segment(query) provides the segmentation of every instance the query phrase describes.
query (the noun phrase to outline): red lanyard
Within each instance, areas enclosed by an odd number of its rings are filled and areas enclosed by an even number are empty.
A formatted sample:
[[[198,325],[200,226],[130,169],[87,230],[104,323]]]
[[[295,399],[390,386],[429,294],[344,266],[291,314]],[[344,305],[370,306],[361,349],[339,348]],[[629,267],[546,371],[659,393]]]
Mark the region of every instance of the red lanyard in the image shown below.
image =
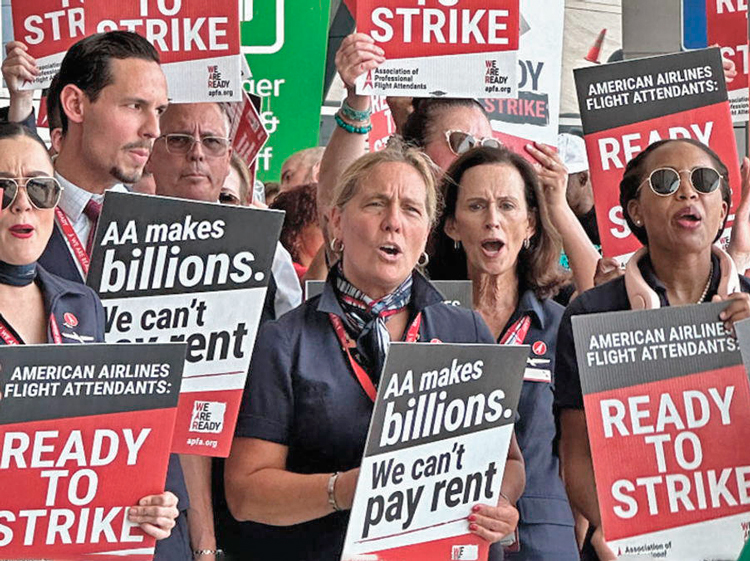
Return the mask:
[[[375,402],[377,394],[376,389],[370,377],[354,358],[351,354],[350,348],[357,346],[348,336],[346,332],[341,318],[335,314],[329,313],[329,318],[333,326],[343,350],[346,354],[356,377],[361,386],[370,399]],[[416,342],[419,336],[419,331],[421,323],[421,312],[416,317],[407,331],[404,341],[409,343]]]
[[[6,345],[18,345],[22,343],[12,332],[4,320],[0,317],[0,338],[4,341]],[[54,344],[62,344],[62,339],[55,316],[51,314],[49,320],[49,326],[52,336]]]
[[[514,322],[503,335],[500,341],[500,345],[522,345],[528,333],[531,323],[531,319],[529,315],[524,315]]]
[[[55,210],[56,219],[60,227],[70,249],[73,255],[82,278],[85,280],[89,269],[90,259],[85,247],[84,247],[74,229],[72,224],[66,214],[57,206]]]

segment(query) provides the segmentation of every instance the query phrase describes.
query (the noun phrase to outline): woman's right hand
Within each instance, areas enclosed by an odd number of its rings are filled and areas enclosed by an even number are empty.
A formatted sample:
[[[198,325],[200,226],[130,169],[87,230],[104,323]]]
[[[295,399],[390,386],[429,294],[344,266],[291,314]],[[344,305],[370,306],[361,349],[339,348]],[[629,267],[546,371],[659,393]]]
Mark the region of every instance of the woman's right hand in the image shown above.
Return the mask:
[[[355,81],[361,75],[377,67],[385,61],[384,50],[376,45],[374,39],[365,33],[353,33],[344,39],[335,57],[336,68],[350,95],[355,93]]]

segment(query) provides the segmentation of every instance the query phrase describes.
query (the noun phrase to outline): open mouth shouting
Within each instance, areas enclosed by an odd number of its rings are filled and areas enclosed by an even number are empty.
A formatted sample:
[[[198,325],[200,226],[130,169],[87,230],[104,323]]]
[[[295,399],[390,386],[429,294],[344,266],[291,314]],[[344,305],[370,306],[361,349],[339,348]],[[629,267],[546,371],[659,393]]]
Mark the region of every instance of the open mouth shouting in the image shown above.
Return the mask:
[[[680,210],[674,216],[674,220],[679,227],[686,229],[693,230],[697,228],[701,225],[703,218],[700,212],[696,207],[691,205]]]
[[[402,253],[401,248],[396,244],[392,243],[388,243],[382,245],[378,248],[380,255],[387,260],[394,260],[399,257]]]
[[[504,247],[506,243],[501,240],[496,238],[490,238],[492,239],[487,239],[481,242],[481,246],[484,254],[490,257],[498,256]]]
[[[10,233],[15,237],[19,238],[24,239],[28,238],[32,236],[34,229],[32,225],[26,224],[17,224],[9,228]]]

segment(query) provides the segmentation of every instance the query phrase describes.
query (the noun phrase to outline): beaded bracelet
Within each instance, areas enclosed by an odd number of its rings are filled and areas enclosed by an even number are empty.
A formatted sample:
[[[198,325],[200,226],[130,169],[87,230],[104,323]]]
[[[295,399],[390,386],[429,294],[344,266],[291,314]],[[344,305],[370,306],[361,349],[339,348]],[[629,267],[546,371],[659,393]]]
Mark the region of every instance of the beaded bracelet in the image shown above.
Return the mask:
[[[372,129],[372,124],[368,124],[361,127],[355,126],[345,122],[339,113],[335,113],[335,118],[336,124],[347,132],[355,134],[365,134],[369,133]]]
[[[363,111],[355,110],[344,100],[342,104],[340,109],[343,116],[352,121],[361,122],[368,121],[372,113],[371,109],[369,108]]]

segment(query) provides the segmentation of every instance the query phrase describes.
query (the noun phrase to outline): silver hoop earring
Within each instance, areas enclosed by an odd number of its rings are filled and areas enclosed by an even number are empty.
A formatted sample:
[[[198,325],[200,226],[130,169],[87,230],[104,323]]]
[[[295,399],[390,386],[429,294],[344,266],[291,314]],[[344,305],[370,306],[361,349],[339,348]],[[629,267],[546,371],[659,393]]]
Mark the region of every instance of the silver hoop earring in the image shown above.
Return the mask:
[[[425,267],[428,265],[429,261],[429,256],[426,252],[422,252],[419,259],[417,263],[417,265],[421,267]]]
[[[461,242],[457,240],[454,240],[453,244],[454,250],[460,250],[461,248]]]
[[[524,249],[528,249],[530,246],[530,240],[529,238],[525,238],[523,242],[523,247]]]
[[[342,253],[344,249],[344,245],[342,241],[338,240],[339,239],[335,237],[331,239],[329,246],[332,252],[337,253]],[[337,248],[337,243],[339,244]]]

